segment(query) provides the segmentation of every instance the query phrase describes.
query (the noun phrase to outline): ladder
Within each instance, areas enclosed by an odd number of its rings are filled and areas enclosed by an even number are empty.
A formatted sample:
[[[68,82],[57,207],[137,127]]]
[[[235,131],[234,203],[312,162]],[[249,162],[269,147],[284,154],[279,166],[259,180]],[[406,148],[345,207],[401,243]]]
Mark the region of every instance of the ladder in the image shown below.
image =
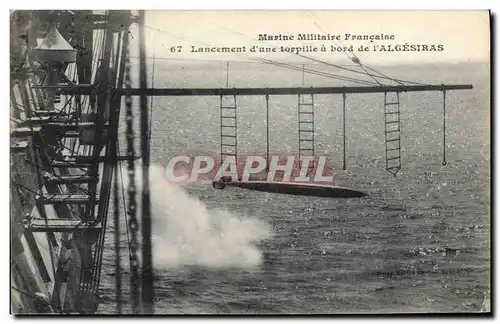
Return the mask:
[[[385,135],[386,161],[386,170],[395,176],[397,175],[401,168],[401,136],[400,113],[400,107],[399,92],[391,93],[384,92],[384,113]]]
[[[314,99],[313,94],[298,94],[298,110],[299,154],[299,161],[302,156],[314,158]],[[314,160],[309,163],[307,174],[308,176],[314,168]],[[302,167],[302,161],[299,162],[300,167]]]
[[[237,155],[237,114],[236,95],[232,96],[220,96],[220,125],[221,129],[220,134],[221,135],[220,142],[220,151],[221,165],[227,157],[234,156],[236,161]]]

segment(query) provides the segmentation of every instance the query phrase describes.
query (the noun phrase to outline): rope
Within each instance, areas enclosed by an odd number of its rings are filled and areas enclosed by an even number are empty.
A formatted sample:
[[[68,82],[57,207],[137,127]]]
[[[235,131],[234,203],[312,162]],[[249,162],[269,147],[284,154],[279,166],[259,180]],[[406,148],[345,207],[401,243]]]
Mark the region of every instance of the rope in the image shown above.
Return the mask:
[[[302,73],[303,71],[302,76],[302,87],[304,87],[305,83],[305,64],[303,64],[302,67]]]
[[[303,55],[297,54],[301,57],[320,63],[322,63],[328,66],[336,67],[337,68],[359,74],[371,76],[373,79],[373,75],[365,72],[365,73],[348,68],[342,66],[317,59],[311,58]],[[393,78],[385,76],[386,77],[378,76],[377,75],[378,78],[391,80],[392,81],[403,81],[403,80]],[[417,84],[422,84],[420,83],[409,81],[404,81],[404,82],[408,83]],[[365,80],[360,80],[363,81]]]
[[[270,150],[269,152],[270,142],[270,138],[269,133],[270,133],[269,114],[269,94],[266,94],[266,139],[267,143],[266,154],[266,172],[269,172]]]
[[[226,88],[228,88],[229,80],[229,60],[226,65]]]
[[[72,105],[72,100],[75,95],[73,94],[72,94],[69,99],[70,100],[66,100],[64,105],[60,111],[61,114],[68,114],[69,116],[71,108],[73,108]],[[65,97],[67,97],[66,95]]]
[[[388,76],[369,67],[369,66],[362,64],[360,60],[354,52],[350,57],[347,51],[342,52],[352,61],[360,67],[364,71],[366,75],[370,76],[377,84],[382,85],[376,78],[376,77],[390,80],[395,82],[401,85],[404,85],[403,80],[396,79]],[[308,17],[322,32],[327,33],[315,20],[310,17],[313,17],[319,22],[320,20],[314,12],[304,12]],[[337,65],[332,65],[341,69],[345,69],[352,72],[357,73],[361,72],[348,69]],[[366,69],[368,69],[378,74],[380,76],[373,75],[369,73]],[[416,84],[420,84],[420,83],[409,81],[404,81],[404,82]],[[340,43],[344,47],[345,45],[341,40]],[[326,64],[330,65],[329,63],[323,62]]]
[[[115,171],[113,192],[114,200],[114,224],[115,228],[114,235],[114,244],[115,252],[116,290],[115,294],[116,302],[116,310],[119,315],[122,311],[122,302],[121,298],[122,294],[121,273],[121,260],[120,237],[120,230],[119,203],[118,180],[118,168],[115,164]],[[114,153],[116,158],[116,150]],[[118,164],[117,160],[114,161]]]
[[[31,152],[33,161],[26,159],[24,160],[26,161],[33,166],[35,166],[37,174],[38,186],[40,194],[44,193],[43,192],[43,180],[42,175],[40,169],[42,168],[41,166],[42,162],[40,157],[39,156],[37,151],[35,148],[41,149],[40,148],[36,143],[31,143],[33,144],[33,148]],[[41,137],[39,141],[42,141]]]
[[[26,159],[24,159],[24,161],[36,167],[37,168],[37,174],[39,181],[38,180],[39,189],[40,193],[43,193],[42,186],[43,188],[43,178],[42,174],[38,170],[41,166],[41,162],[34,162],[30,160]],[[72,188],[73,189],[77,189],[81,191],[85,194],[88,194],[88,191],[78,185],[70,183],[67,183],[63,185],[65,185]],[[62,179],[62,176],[54,174],[50,174],[50,176],[58,179]],[[34,157],[36,161],[38,155],[34,152],[35,157]],[[86,175],[82,175],[82,177],[84,176]]]
[[[33,147],[32,155],[33,161],[26,159],[24,160],[36,167],[36,173],[38,181],[38,189],[40,190],[40,194],[43,194],[43,188],[44,180],[43,182],[42,172],[44,168],[42,158],[40,155],[44,148],[50,147],[44,142],[43,130],[41,136],[39,136],[36,141],[32,141]]]
[[[223,95],[220,95],[220,136],[220,163],[222,167],[224,161],[223,142],[223,100]]]
[[[359,65],[366,73],[368,75],[379,85],[382,85],[382,83],[377,80],[379,79],[376,79],[374,75],[370,74],[362,64],[361,66],[361,63],[357,57],[355,56],[356,59]]]
[[[236,95],[233,96],[234,105],[235,109],[234,107],[235,115],[234,113],[235,119],[234,129],[235,139],[235,144],[234,148],[235,152],[234,151],[235,157],[236,171],[237,175],[239,175],[238,170],[238,152],[237,127],[237,121],[238,123],[237,114],[237,110]]]
[[[25,159],[25,161],[32,164],[38,168],[41,168],[41,162],[36,162],[36,163],[29,160]],[[87,175],[88,170],[84,169],[85,168],[77,167],[79,168],[74,168],[87,173],[84,174]],[[40,146],[36,144],[33,143],[33,146],[39,148],[40,150]],[[53,174],[54,177],[58,177],[58,175]]]
[[[309,171],[307,174],[308,177],[314,170],[315,166],[315,125],[314,120],[315,122],[314,113],[315,109],[314,108],[314,93],[311,93],[311,105],[312,111],[311,109],[312,115],[312,140],[312,157],[313,155],[312,167],[310,167]]]
[[[109,194],[104,196],[103,204],[99,206],[104,208],[102,214],[99,210],[98,219],[95,221],[102,221],[102,226],[103,230],[100,231],[96,245],[94,257],[95,263],[92,274],[93,278],[91,282],[91,290],[93,294],[98,294],[102,265],[103,249],[105,238],[105,231],[108,217],[106,217],[108,210]],[[113,45],[113,36],[110,29],[108,20],[107,29],[107,36],[111,39],[106,38],[106,47],[105,45],[106,56],[103,60],[103,66],[108,66],[113,60],[113,52],[111,48]],[[99,77],[106,84],[103,86],[108,86],[113,87],[109,81],[109,77],[110,73],[116,74],[116,67],[113,67],[111,70],[104,72],[108,78]],[[94,185],[91,192],[95,198],[96,192],[96,188]],[[95,164],[96,173],[98,173],[98,163]],[[111,183],[112,179],[109,179],[110,184],[108,194],[111,189]],[[96,151],[94,157],[98,156],[100,152]],[[99,113],[100,119],[104,116]],[[98,132],[100,128],[100,124],[97,130]],[[104,102],[108,102],[107,98]],[[102,136],[99,133],[98,136]]]
[[[344,76],[340,76],[335,74],[324,72],[314,70],[308,68],[304,69],[310,74],[316,75],[323,76],[333,79],[337,79],[343,81],[347,81],[372,86],[377,84],[370,81],[362,80]],[[264,63],[293,70],[298,71],[302,71],[302,68],[290,65],[291,64],[276,62],[271,60],[259,58],[250,58],[253,60]]]
[[[443,90],[443,133],[443,158],[442,165],[446,165],[447,164],[446,157],[446,90]]]
[[[364,80],[357,79],[353,78],[340,76],[330,73],[323,72],[309,69],[306,69],[307,72],[311,74],[319,75],[335,79],[346,81],[354,82],[367,85],[376,85],[376,83],[371,82]],[[301,67],[296,67],[286,63],[282,63],[270,60],[258,58],[249,57],[241,54],[233,53],[231,54],[239,57],[243,57],[262,63],[264,63],[282,67],[291,69],[293,70],[302,71]],[[183,37],[178,36],[165,30],[160,29],[149,26],[144,26],[159,32],[162,32],[170,35],[176,38],[187,42],[192,43],[193,41]],[[342,69],[346,69],[353,72],[358,73],[365,75],[364,73],[354,70],[345,68],[340,66],[335,66]],[[195,41],[195,43],[203,45],[212,47],[212,45],[199,41]],[[299,56],[311,60],[315,60],[303,55],[296,54]],[[237,34],[239,33],[232,31]],[[244,35],[245,37],[250,38]],[[322,62],[317,60],[315,61]]]
[[[224,63],[231,62],[229,63],[248,64],[268,64],[266,63],[254,62],[246,60],[237,60],[207,59],[185,58],[172,57],[162,56],[156,56],[155,58],[156,60],[177,61],[196,62],[219,63]],[[294,65],[298,65],[302,64],[302,61],[297,61],[295,62],[288,62],[288,64]],[[307,65],[319,66],[323,66],[323,63],[308,63]],[[359,66],[352,64],[343,64],[339,66],[345,67],[350,66]],[[138,56],[130,56],[130,58],[138,59]],[[148,59],[153,59],[152,55],[145,58]]]
[[[129,227],[129,222],[127,213],[125,211],[124,216],[125,216],[126,228],[127,241],[129,254],[129,260],[130,262],[131,254],[130,238]],[[123,175],[122,167],[122,163],[119,163],[120,173],[120,181],[122,190],[122,198],[124,209],[126,205],[126,203],[125,192],[123,182],[123,178],[122,173]],[[117,148],[118,152],[120,152],[119,143],[118,141],[117,143]]]
[[[23,121],[14,117],[10,117],[10,121],[17,125],[20,125]]]
[[[148,135],[149,135],[148,139],[150,142],[152,134],[151,130],[152,126],[152,118],[153,104],[154,96],[151,96],[150,99],[150,107],[149,124],[149,128]],[[154,51],[152,65],[152,70],[151,87],[154,88],[154,84],[155,66],[155,48]]]
[[[32,189],[28,187],[27,187],[20,183],[15,180],[11,180],[13,179],[10,180],[14,183],[13,184],[26,190],[35,195],[38,195],[38,193]]]
[[[390,77],[368,66],[361,63],[359,63],[360,66],[364,68],[366,68],[382,76],[387,79],[394,81],[399,84],[401,85],[405,85],[404,84],[401,80],[393,78]],[[421,84],[421,83],[409,81],[405,81],[405,82],[415,84]]]
[[[346,170],[346,126],[345,119],[346,121],[346,94],[344,93],[342,94],[343,100],[343,170]]]
[[[226,30],[230,32],[241,36],[251,40],[254,41],[254,40],[246,35],[233,30],[215,23],[213,23],[213,24],[222,29]],[[356,73],[360,73],[363,74],[363,73],[358,71],[346,68],[339,65],[333,65],[332,63],[332,66],[334,66],[340,69],[342,69]],[[310,57],[296,53],[292,53],[295,55],[304,58],[308,60],[313,60],[314,62],[314,59]],[[278,49],[278,47],[276,46],[271,45],[272,48]],[[364,81],[362,80],[357,80],[360,81]],[[158,31],[162,31],[160,30],[158,29]],[[249,59],[253,59],[255,58],[251,58]],[[351,82],[355,82],[357,81],[353,81]]]
[[[35,295],[35,294],[27,292],[27,291],[20,289],[14,286],[11,286],[10,288],[22,294],[26,295],[30,297],[34,297]]]

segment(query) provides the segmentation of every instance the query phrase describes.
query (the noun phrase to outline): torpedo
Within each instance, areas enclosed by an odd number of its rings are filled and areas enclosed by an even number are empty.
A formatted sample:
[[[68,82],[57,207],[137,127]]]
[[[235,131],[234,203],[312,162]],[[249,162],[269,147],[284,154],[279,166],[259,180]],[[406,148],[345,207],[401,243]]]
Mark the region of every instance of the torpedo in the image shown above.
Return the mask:
[[[233,181],[228,177],[223,177],[218,181],[213,181],[212,184],[215,189],[223,189],[227,186],[239,187],[239,188],[266,192],[292,195],[307,196],[334,198],[357,198],[367,196],[367,194],[357,190],[336,186],[329,184],[319,184],[296,182],[270,181]]]

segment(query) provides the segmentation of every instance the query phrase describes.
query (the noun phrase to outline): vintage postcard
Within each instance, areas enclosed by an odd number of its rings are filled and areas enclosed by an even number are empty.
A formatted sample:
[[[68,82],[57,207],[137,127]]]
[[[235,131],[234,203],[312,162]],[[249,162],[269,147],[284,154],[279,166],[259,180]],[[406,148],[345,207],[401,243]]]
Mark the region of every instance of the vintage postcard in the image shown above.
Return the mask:
[[[490,11],[265,11],[11,10],[10,15],[10,162],[11,314],[157,314],[341,314],[364,315],[462,313],[491,314],[491,300]]]

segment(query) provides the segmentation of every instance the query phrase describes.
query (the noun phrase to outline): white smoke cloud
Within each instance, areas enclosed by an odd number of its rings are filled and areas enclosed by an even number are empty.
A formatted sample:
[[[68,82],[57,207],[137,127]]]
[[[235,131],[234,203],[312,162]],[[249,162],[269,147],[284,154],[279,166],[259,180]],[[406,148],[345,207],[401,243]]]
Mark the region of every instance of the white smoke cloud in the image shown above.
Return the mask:
[[[205,204],[195,197],[189,195],[177,184],[168,182],[165,176],[165,171],[161,166],[153,165],[150,169],[150,189],[153,227],[153,252],[154,266],[158,268],[175,268],[187,265],[198,265],[216,268],[252,268],[258,266],[262,261],[262,253],[255,244],[272,236],[271,229],[266,223],[254,217],[249,218],[240,216],[226,210],[209,210]],[[136,176],[137,189],[140,193],[142,172],[138,169]],[[123,172],[124,186],[128,183],[127,175]],[[224,190],[219,193],[224,195]],[[136,210],[140,211],[140,205]]]

